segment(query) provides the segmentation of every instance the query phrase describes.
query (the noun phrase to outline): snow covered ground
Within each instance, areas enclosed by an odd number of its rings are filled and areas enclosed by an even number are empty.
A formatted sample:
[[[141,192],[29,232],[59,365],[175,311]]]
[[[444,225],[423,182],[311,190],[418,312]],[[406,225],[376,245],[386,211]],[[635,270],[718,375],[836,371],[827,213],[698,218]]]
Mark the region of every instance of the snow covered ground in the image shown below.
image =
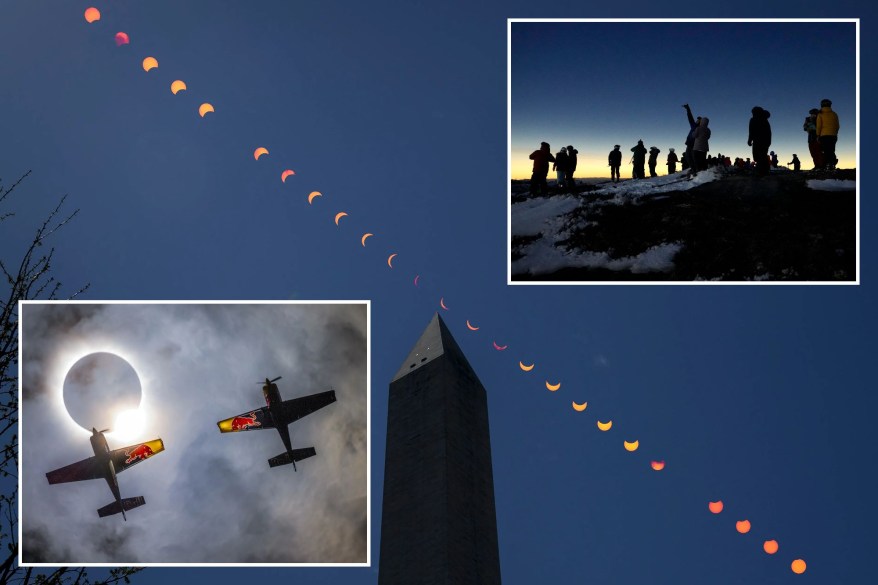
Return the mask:
[[[602,268],[617,271],[629,271],[633,273],[664,272],[674,269],[673,258],[683,248],[680,242],[665,242],[653,245],[637,255],[613,259],[606,251],[570,250],[559,244],[569,238],[570,220],[568,216],[572,211],[582,208],[587,222],[591,210],[608,205],[636,204],[638,199],[672,191],[683,191],[716,180],[719,175],[715,169],[708,169],[687,181],[683,172],[641,180],[624,180],[618,183],[602,181],[594,183],[601,186],[596,190],[587,193],[588,202],[582,196],[561,195],[548,198],[530,199],[524,202],[513,204],[511,214],[511,232],[513,236],[541,236],[518,250],[522,257],[512,262],[512,272],[516,274],[527,273],[534,275],[551,273],[564,268]],[[578,222],[582,221],[580,212]]]
[[[807,187],[813,190],[830,191],[848,191],[856,189],[856,181],[852,180],[843,180],[833,179],[819,180],[813,179],[806,182]]]

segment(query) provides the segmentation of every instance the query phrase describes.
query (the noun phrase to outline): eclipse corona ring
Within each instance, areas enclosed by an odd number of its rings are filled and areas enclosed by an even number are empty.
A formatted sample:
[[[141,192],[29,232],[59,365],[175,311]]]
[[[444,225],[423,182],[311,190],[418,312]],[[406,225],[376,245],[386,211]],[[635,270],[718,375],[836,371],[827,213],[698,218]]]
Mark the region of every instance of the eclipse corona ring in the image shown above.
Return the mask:
[[[136,372],[129,362],[116,354],[105,352],[87,354],[72,365],[66,374],[63,385],[63,399],[67,412],[78,425],[87,430],[94,428],[115,430],[117,416],[127,412],[137,410],[141,402],[142,392],[140,381]]]

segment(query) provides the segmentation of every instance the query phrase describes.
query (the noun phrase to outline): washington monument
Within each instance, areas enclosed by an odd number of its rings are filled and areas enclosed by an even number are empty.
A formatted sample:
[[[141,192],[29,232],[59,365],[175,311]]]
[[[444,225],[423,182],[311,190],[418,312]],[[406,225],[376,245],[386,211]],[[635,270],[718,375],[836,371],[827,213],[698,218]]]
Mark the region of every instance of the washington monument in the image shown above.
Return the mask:
[[[379,570],[379,585],[500,585],[500,573],[486,392],[441,318],[436,313],[391,382],[389,392],[388,423]]]

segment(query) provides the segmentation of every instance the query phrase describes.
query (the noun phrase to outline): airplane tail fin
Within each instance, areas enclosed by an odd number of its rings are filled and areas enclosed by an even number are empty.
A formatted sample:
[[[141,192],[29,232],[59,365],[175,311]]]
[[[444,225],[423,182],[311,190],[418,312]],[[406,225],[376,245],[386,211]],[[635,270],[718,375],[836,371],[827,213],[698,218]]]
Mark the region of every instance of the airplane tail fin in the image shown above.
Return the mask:
[[[268,460],[270,467],[275,467],[292,463],[295,470],[295,462],[317,455],[314,447],[308,447],[310,448],[295,449],[289,452],[285,452]]]
[[[120,512],[125,516],[124,512],[143,505],[145,504],[145,499],[142,495],[137,497],[125,498],[118,502],[115,501],[97,510],[99,516],[104,517],[120,513]]]

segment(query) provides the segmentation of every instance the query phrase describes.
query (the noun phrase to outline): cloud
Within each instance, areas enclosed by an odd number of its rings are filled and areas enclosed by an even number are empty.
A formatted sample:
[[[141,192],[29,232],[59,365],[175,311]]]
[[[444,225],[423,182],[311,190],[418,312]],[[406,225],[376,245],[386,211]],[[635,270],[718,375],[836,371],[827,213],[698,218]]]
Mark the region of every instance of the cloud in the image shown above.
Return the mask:
[[[22,317],[22,547],[24,558],[59,563],[365,563],[367,559],[367,310],[364,304],[253,304],[249,305],[145,304],[25,304]],[[165,441],[166,451],[118,475],[122,497],[145,496],[146,505],[128,513],[127,523],[118,516],[100,519],[95,510],[113,500],[104,481],[87,481],[49,486],[44,473],[92,455],[87,434],[72,423],[59,396],[66,369],[77,359],[94,351],[111,351],[131,362],[141,379],[147,429],[134,440],[123,442],[108,434],[111,449],[158,437]],[[266,460],[284,451],[279,435],[273,430],[220,435],[215,422],[264,405],[260,381],[276,377],[284,400],[334,388],[338,401],[290,425],[293,448],[314,446],[318,455],[298,464],[298,474],[289,466],[270,469]]]

